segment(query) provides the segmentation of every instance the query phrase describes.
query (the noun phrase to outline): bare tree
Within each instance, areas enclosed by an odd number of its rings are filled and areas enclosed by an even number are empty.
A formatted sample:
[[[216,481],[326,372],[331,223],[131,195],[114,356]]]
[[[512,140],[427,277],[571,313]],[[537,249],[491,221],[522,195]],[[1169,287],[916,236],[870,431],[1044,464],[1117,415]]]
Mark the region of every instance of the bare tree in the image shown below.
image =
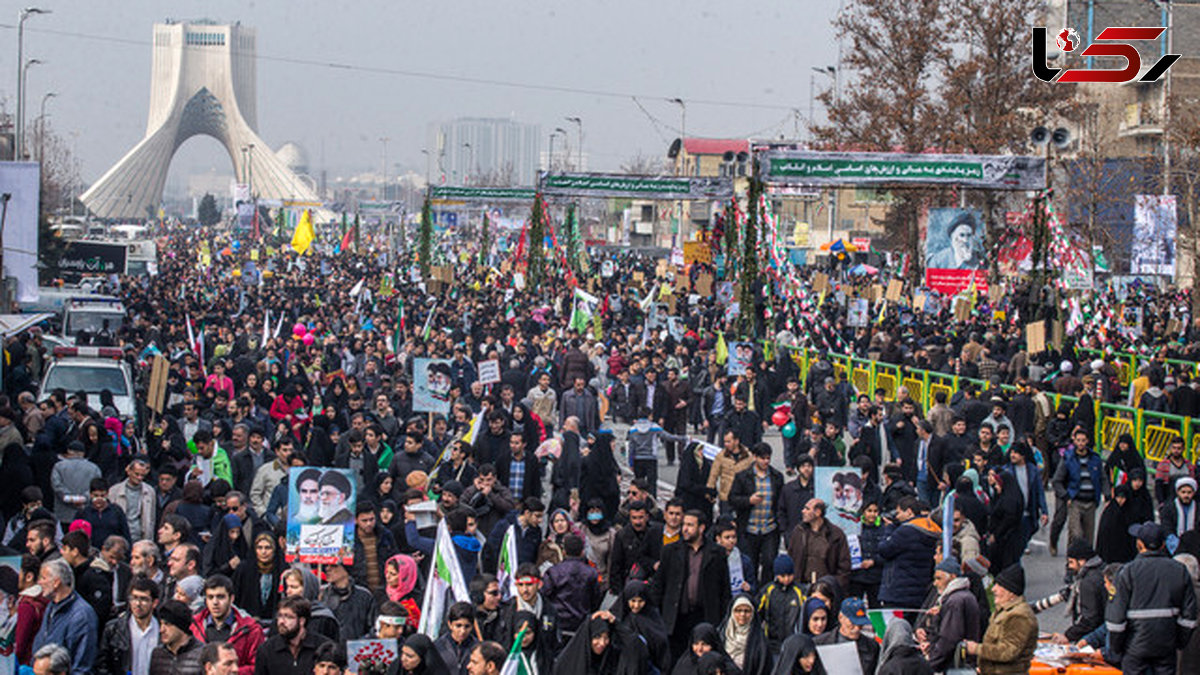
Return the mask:
[[[1200,101],[1193,97],[1173,96],[1170,102],[1170,124],[1166,130],[1171,143],[1172,156],[1171,173],[1173,191],[1181,196],[1181,206],[1187,222],[1187,228],[1179,227],[1177,241],[1177,264],[1179,268],[1177,276],[1184,284],[1192,286],[1193,316],[1200,316],[1200,293],[1195,291],[1198,268],[1197,261],[1200,257],[1200,176]]]
[[[517,174],[511,162],[499,168],[494,168],[482,172],[477,176],[473,177],[472,183],[477,186],[492,187],[511,187],[517,184]]]
[[[667,163],[664,159],[656,157],[643,155],[640,151],[636,155],[624,161],[620,166],[620,172],[632,175],[661,175],[670,172]]]

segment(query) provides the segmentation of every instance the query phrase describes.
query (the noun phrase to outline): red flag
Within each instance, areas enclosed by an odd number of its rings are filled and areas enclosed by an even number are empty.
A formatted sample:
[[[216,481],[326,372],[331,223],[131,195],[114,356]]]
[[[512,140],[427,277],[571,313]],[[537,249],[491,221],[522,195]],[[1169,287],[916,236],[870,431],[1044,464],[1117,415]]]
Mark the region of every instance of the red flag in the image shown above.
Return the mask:
[[[340,251],[344,252],[348,250],[350,246],[353,241],[354,227],[348,228],[342,240],[340,247]]]

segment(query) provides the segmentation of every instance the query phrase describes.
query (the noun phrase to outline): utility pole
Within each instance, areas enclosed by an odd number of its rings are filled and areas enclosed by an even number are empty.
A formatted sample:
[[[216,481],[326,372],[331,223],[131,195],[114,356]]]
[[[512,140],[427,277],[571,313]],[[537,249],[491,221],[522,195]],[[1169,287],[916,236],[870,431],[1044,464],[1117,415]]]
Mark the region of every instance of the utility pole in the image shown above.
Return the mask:
[[[387,188],[388,184],[387,173],[387,145],[390,140],[390,137],[381,137],[380,140],[382,144],[382,164],[381,168],[382,174],[382,184],[380,201],[386,201],[387,197]]]
[[[677,104],[681,107],[680,147],[677,155],[676,170],[676,175],[686,175],[685,161],[686,133],[686,102],[681,98],[675,98],[670,101]],[[681,241],[685,235],[684,216],[684,202],[681,198],[677,203],[677,227],[672,236],[672,243],[673,247]]]
[[[578,159],[576,167],[576,171],[583,171],[583,127],[581,117],[575,116],[573,117],[565,117],[566,120],[577,125],[578,141]]]
[[[51,11],[34,7],[29,7],[19,10],[17,50],[17,86],[16,117],[14,125],[14,148],[13,161],[21,161],[23,150],[22,138],[24,126],[23,118],[25,113],[24,106],[24,79],[25,63],[23,53],[23,32],[25,22],[31,15],[52,13]]]

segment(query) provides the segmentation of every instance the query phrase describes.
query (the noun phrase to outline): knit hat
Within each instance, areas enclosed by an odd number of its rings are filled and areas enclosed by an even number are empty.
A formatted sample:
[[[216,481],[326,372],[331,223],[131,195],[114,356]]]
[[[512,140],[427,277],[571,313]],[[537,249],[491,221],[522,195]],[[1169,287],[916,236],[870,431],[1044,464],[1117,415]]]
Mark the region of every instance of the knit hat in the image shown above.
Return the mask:
[[[1087,560],[1097,555],[1094,550],[1084,539],[1076,539],[1069,544],[1067,552],[1068,559]]]
[[[774,562],[774,576],[791,575],[795,573],[794,563],[790,555],[784,553],[777,556]]]
[[[158,617],[160,621],[174,626],[185,633],[190,633],[190,627],[193,619],[192,614],[187,605],[173,599],[163,601],[158,610]]]
[[[943,561],[936,566],[935,570],[945,572],[953,576],[959,576],[961,573],[961,566],[957,559],[952,556],[943,559]]]
[[[457,497],[461,497],[464,491],[464,488],[461,482],[457,480],[448,480],[442,486],[442,492],[454,494]]]
[[[1000,572],[995,579],[995,583],[1001,587],[1016,595],[1023,595],[1025,588],[1025,574],[1022,566],[1018,563],[1010,566]]]

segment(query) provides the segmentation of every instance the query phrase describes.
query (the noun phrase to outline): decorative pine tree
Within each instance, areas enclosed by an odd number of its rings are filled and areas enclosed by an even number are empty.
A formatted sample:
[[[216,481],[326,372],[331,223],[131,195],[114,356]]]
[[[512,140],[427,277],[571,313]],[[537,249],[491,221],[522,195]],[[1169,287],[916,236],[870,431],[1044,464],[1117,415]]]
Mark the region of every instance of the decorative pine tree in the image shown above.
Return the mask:
[[[755,290],[758,274],[757,243],[760,217],[759,200],[763,191],[761,181],[758,176],[757,160],[755,162],[754,174],[749,182],[747,216],[745,230],[743,235],[740,268],[739,322],[742,335],[753,336],[756,330],[755,309],[756,303]]]
[[[737,253],[738,235],[737,208],[732,200],[725,206],[724,215],[724,239],[723,248],[726,270],[724,278],[728,280],[733,278],[734,261]]]
[[[544,277],[545,267],[544,239],[546,234],[545,225],[546,214],[544,200],[540,192],[535,195],[530,218],[530,224],[528,230],[528,245],[526,283],[527,288],[537,288]]]
[[[580,248],[579,233],[575,203],[571,203],[568,207],[566,215],[566,254],[567,264],[577,276],[581,274],[580,261]]]
[[[488,214],[484,211],[481,227],[481,242],[478,261],[478,265],[487,265],[491,243],[490,240],[490,224]]]
[[[433,231],[433,225],[429,193],[428,191],[422,208],[418,248],[419,264],[423,277],[428,279],[429,272],[431,264]]]

